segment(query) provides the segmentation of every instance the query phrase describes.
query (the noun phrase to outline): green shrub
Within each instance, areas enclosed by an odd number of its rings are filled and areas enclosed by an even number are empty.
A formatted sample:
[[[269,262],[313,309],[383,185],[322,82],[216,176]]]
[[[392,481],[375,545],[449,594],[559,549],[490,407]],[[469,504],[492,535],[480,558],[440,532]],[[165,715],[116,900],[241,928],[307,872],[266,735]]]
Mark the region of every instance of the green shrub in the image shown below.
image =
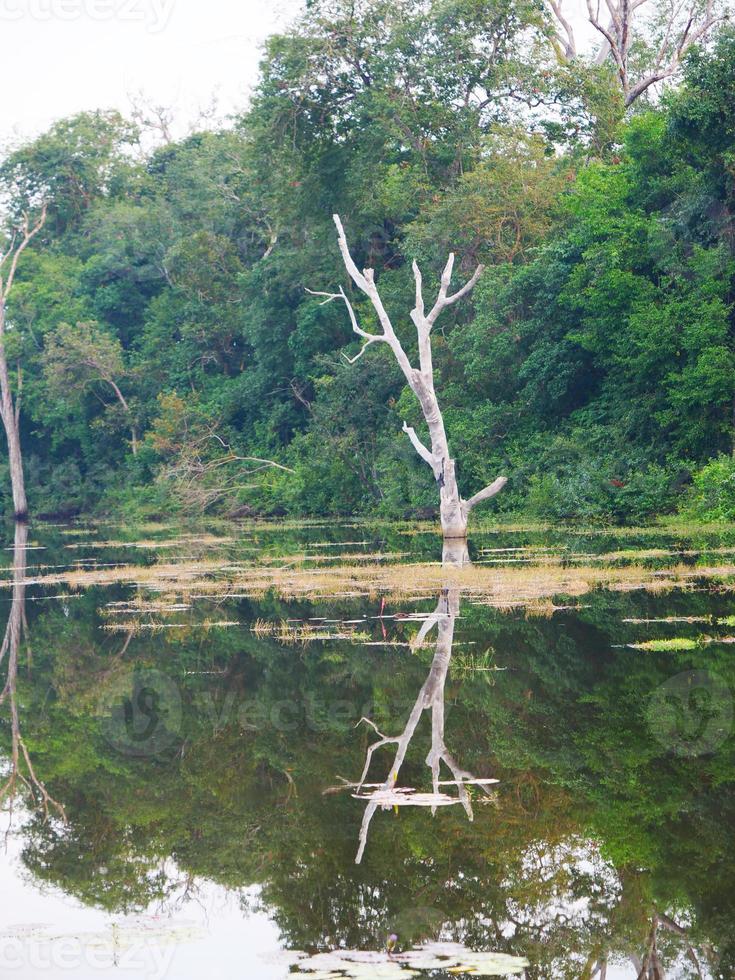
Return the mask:
[[[735,458],[727,455],[720,455],[709,462],[693,476],[693,486],[682,508],[682,513],[688,518],[706,521],[735,521]]]

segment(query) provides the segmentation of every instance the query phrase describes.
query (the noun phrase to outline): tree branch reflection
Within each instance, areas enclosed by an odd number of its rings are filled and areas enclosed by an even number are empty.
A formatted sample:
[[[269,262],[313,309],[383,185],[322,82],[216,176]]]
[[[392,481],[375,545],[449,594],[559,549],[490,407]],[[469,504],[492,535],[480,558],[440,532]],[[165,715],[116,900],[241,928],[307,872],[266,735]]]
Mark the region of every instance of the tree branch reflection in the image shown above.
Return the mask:
[[[52,809],[65,821],[64,807],[50,796],[44,784],[37,776],[26,744],[22,736],[17,688],[20,649],[25,638],[30,664],[30,648],[28,644],[28,624],[26,615],[25,598],[27,579],[27,548],[28,526],[25,522],[16,522],[13,555],[13,581],[11,605],[0,651],[0,665],[7,660],[7,671],[5,684],[0,695],[0,708],[8,707],[11,732],[11,748],[8,773],[4,783],[0,787],[0,804],[6,800],[10,800],[10,814],[12,820],[13,806],[19,787],[25,788],[35,804],[41,807],[47,819]]]
[[[429,806],[433,816],[439,806],[462,805],[469,820],[473,821],[473,810],[468,786],[476,785],[488,795],[488,785],[496,783],[496,779],[479,779],[461,767],[447,748],[445,740],[445,686],[452,654],[456,619],[459,613],[460,589],[448,581],[440,594],[435,610],[426,618],[412,644],[413,650],[424,646],[432,630],[437,629],[435,653],[428,675],[416,699],[402,733],[396,736],[387,736],[381,733],[373,721],[366,718],[360,719],[375,730],[379,738],[368,747],[364,767],[358,783],[352,786],[354,798],[367,802],[361,825],[356,863],[361,862],[367,843],[371,823],[378,808],[385,810],[401,806]],[[431,771],[432,789],[427,793],[418,792],[414,787],[398,787],[398,778],[410,745],[425,711],[431,712],[431,746],[425,762]],[[395,757],[385,781],[379,784],[370,784],[366,782],[375,751],[387,745],[396,745]],[[466,541],[456,542],[449,540],[444,545],[443,566],[449,570],[469,563]],[[441,780],[442,762],[451,775],[449,780]],[[448,791],[456,787],[456,796]]]

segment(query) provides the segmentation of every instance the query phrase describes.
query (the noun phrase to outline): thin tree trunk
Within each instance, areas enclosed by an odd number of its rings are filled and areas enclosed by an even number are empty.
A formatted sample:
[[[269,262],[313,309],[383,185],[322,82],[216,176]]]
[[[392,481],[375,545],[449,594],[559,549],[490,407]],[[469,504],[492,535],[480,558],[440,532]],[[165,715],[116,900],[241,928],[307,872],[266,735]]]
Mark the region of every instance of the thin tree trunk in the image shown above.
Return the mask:
[[[13,590],[6,628],[0,647],[0,664],[7,661],[7,678],[0,694],[0,707],[7,705],[11,730],[10,770],[4,782],[0,787],[0,804],[9,799],[9,810],[12,823],[14,799],[20,785],[28,791],[28,799],[42,807],[45,817],[49,819],[52,809],[63,821],[67,821],[63,806],[52,797],[36,774],[29,750],[22,735],[20,708],[17,697],[17,682],[20,649],[23,638],[28,642],[25,606],[28,526],[23,522],[17,522],[15,528],[15,537],[13,559]]]
[[[4,341],[5,319],[5,301],[0,295],[0,414],[6,435],[15,521],[27,521],[28,513],[19,430],[19,420],[11,389]]]
[[[130,408],[120,389],[113,379],[108,377],[107,380],[113,389],[123,409],[130,415]],[[131,446],[134,457],[137,453],[138,446],[137,433],[135,425],[131,425]]]
[[[4,279],[0,274],[0,412],[7,439],[9,466],[11,481],[15,521],[26,521],[28,517],[28,509],[25,488],[19,428],[19,403],[14,400],[10,383],[6,352],[4,343],[6,323],[6,302],[13,284],[19,260],[23,252],[34,237],[42,228],[46,219],[47,207],[44,203],[37,221],[32,226],[28,214],[24,213],[20,230],[22,236],[16,245],[18,230],[13,231],[8,248],[0,257],[0,271],[9,260],[8,272]]]

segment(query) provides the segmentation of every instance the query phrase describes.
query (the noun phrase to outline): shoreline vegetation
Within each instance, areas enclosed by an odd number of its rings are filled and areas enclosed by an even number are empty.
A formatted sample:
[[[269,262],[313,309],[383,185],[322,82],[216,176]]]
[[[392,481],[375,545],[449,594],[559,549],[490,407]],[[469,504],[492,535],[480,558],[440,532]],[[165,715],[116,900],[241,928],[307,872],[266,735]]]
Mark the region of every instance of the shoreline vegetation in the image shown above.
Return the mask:
[[[130,119],[105,107],[66,118],[0,158],[5,240],[0,329],[0,378],[9,463],[0,469],[3,511],[23,513],[24,485],[31,516],[109,514],[125,518],[202,516],[440,518],[451,537],[463,533],[476,502],[510,518],[640,525],[662,514],[706,521],[735,519],[733,380],[735,376],[735,237],[732,228],[735,67],[735,33],[719,0],[694,10],[650,4],[598,51],[578,48],[554,3],[465,3],[316,0],[282,33],[268,40],[250,105],[225,124],[210,122],[179,140],[141,113]]]

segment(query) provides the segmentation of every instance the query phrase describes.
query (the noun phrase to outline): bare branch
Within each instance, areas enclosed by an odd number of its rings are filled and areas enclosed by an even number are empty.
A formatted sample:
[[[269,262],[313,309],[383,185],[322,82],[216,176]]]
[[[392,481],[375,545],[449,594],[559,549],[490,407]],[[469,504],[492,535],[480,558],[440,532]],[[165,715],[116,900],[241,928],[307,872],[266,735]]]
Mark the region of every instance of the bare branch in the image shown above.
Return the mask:
[[[17,268],[19,258],[30,242],[41,229],[45,223],[47,214],[47,205],[45,201],[42,205],[41,213],[35,224],[31,228],[28,215],[24,213],[23,220],[23,238],[15,249],[7,253],[3,258],[3,263],[8,255],[12,255],[11,265],[2,292],[2,300],[6,301],[13,283]]]
[[[417,317],[423,319],[425,311],[424,306],[422,286],[422,276],[418,265],[415,259],[412,262],[412,269],[415,280],[415,292],[416,290],[415,312]]]
[[[384,332],[384,338],[393,348],[404,372],[410,371],[410,365],[394,331],[391,321],[384,307],[374,281],[374,270],[367,268],[360,273],[351,256],[342,224],[338,214],[334,214],[333,218],[337,228],[339,245],[346,269],[357,286],[368,296],[375,310]],[[402,356],[405,366],[401,361],[399,354]]]
[[[368,282],[365,276],[358,269],[352,258],[346,238],[345,232],[340,218],[338,214],[334,214],[333,219],[337,229],[339,246],[346,269],[355,283],[363,292],[368,293]]]
[[[276,462],[275,461],[252,456],[246,456],[242,457],[238,456],[233,458],[234,461],[250,461],[262,463],[264,466],[276,468],[291,473],[295,473],[295,470],[291,468]]]
[[[484,266],[479,264],[471,278],[462,288],[452,295],[448,295],[448,290],[451,280],[454,262],[454,254],[450,253],[448,260],[441,278],[440,290],[435,305],[426,318],[429,324],[433,325],[443,309],[455,303],[471,292],[484,270]]]
[[[341,286],[339,288],[339,294],[342,298],[347,308],[352,328],[355,333],[371,342],[378,341],[383,341],[387,342],[387,336],[372,334],[362,329],[359,325],[352,305]]]
[[[716,24],[727,17],[727,12],[715,13],[715,0],[708,0],[700,13],[693,1],[687,9],[684,0],[673,2],[662,20],[662,37],[651,69],[635,81],[629,78],[629,58],[638,34],[633,13],[650,0],[604,0],[609,19],[606,23],[600,18],[600,1],[586,0],[589,21],[602,37],[603,42],[593,62],[599,67],[610,57],[614,62],[627,108],[651,86],[670,77],[679,69],[683,56],[688,49],[708,34]],[[562,0],[547,0],[558,21],[559,17],[555,9]]]
[[[357,355],[351,358],[342,352],[346,360],[351,364],[355,363],[362,355],[369,344],[380,341],[384,342],[388,342],[388,338],[383,335],[372,334],[364,330],[360,327],[352,305],[341,286],[338,293],[331,293],[313,290],[305,288],[306,293],[316,296],[322,296],[327,297],[321,305],[325,305],[334,300],[343,300],[347,308],[352,328],[355,333],[366,340],[366,343]]]
[[[493,497],[502,490],[507,483],[507,477],[501,476],[490,484],[467,500],[463,502],[463,508],[467,515],[478,504]]]
[[[402,431],[407,434],[418,455],[428,463],[436,473],[439,463],[433,455],[421,441],[417,435],[413,427],[408,426],[404,420]]]
[[[417,634],[410,642],[410,647],[412,651],[419,649],[423,646],[426,638],[442,616],[447,614],[440,611],[435,611],[424,620]]]
[[[348,364],[352,365],[360,359],[370,344],[376,341],[382,340],[384,338],[376,337],[367,340],[357,354],[351,357],[343,351],[341,352],[342,356]]]
[[[562,31],[557,31],[556,37],[559,45],[563,50],[563,56],[564,60],[569,61],[573,60],[577,55],[577,50],[575,37],[573,27],[563,13],[561,0],[549,0],[549,5]]]

